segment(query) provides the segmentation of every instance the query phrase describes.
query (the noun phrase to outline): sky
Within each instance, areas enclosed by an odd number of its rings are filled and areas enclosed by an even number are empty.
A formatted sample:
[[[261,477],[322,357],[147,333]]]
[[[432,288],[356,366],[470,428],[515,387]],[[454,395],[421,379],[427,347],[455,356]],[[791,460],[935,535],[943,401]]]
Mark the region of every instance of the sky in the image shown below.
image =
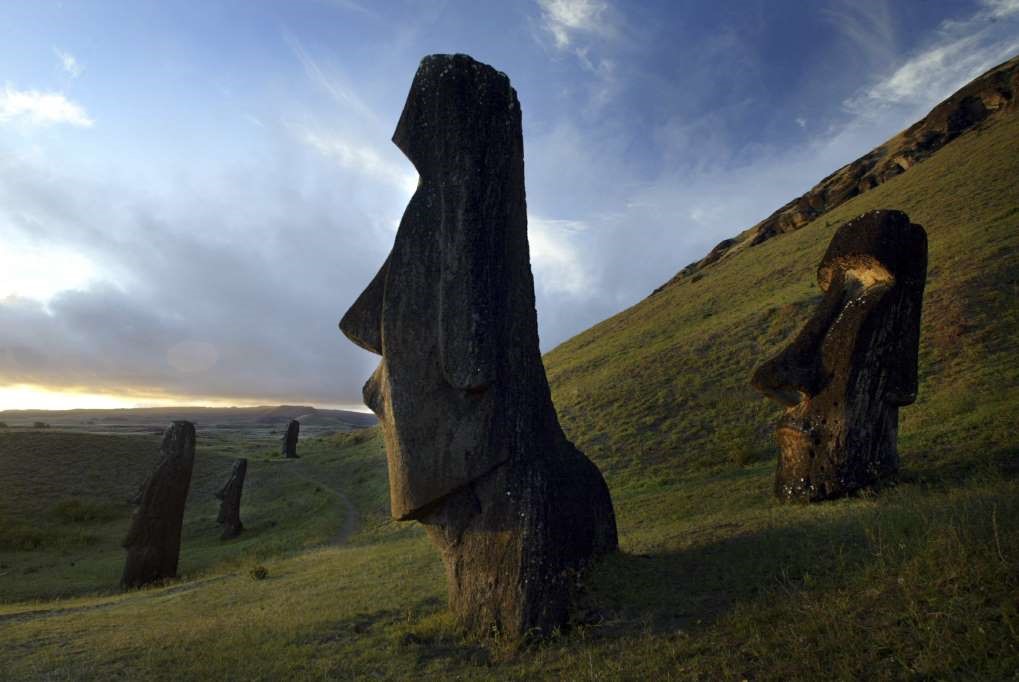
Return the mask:
[[[1019,52],[1019,0],[644,1],[640,0],[297,0],[273,2],[46,2],[0,3],[0,380],[0,410],[180,404],[235,405],[290,403],[354,407],[377,358],[342,338],[336,323],[383,262],[418,177],[390,140],[418,63],[425,54],[464,52],[508,74],[522,105],[531,256],[543,352],[638,301],[685,266],[913,122],[970,79]]]

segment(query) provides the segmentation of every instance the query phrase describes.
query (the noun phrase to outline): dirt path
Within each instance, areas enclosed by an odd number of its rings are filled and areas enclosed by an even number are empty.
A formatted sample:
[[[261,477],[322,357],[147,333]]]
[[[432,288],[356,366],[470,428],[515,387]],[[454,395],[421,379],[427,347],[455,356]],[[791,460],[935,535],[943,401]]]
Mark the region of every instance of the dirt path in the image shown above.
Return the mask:
[[[116,595],[101,603],[49,609],[37,609],[4,614],[0,614],[0,624],[25,622],[88,611],[98,611],[107,610],[146,601],[154,601],[190,592],[206,585],[223,580],[236,574],[227,574],[198,579],[164,588],[152,588],[133,591],[125,595]]]
[[[337,546],[345,544],[360,525],[360,516],[358,510],[347,495],[326,480],[316,468],[304,461],[298,460],[297,465],[299,471],[298,476],[306,480],[322,487],[337,496],[344,513],[344,519],[343,524],[338,532],[327,544]]]

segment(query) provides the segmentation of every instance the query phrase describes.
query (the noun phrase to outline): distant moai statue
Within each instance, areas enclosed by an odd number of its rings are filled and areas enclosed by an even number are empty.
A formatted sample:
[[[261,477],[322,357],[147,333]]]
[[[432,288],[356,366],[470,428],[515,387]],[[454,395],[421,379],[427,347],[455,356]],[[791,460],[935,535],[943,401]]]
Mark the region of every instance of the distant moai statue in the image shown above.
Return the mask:
[[[242,458],[235,461],[229,478],[221,490],[216,493],[215,497],[221,501],[217,522],[224,526],[221,538],[225,540],[233,538],[239,535],[244,528],[239,515],[240,504],[247,466],[247,459]]]
[[[291,420],[281,440],[281,454],[286,458],[298,458],[297,449],[300,427],[299,421],[295,420]]]
[[[616,524],[609,491],[598,468],[566,438],[557,419],[539,349],[533,280],[529,261],[520,104],[507,76],[465,55],[431,55],[420,63],[393,139],[417,169],[421,179],[401,221],[391,253],[373,280],[343,317],[339,328],[356,344],[383,357],[364,389],[365,402],[379,417],[387,452],[392,517],[422,522],[445,562],[450,606],[464,628],[479,635],[497,633],[511,641],[532,634],[547,634],[567,624],[571,592],[578,573],[595,558],[617,548]]]
[[[818,268],[817,277],[823,296],[815,311],[790,345],[755,371],[751,381],[758,390],[788,407],[775,432],[781,450],[774,491],[781,500],[811,502],[844,496],[898,472],[897,432],[899,407],[915,402],[918,384],[918,358],[921,310],[927,267],[927,239],[925,231],[901,211],[881,210],[865,213],[842,226],[834,236]]]
[[[130,528],[122,544],[127,550],[127,556],[120,584],[127,589],[176,576],[179,557],[183,516],[191,479],[195,452],[195,429],[192,423],[185,421],[174,421],[165,431],[160,449],[161,457],[148,479],[141,497],[140,505],[135,511]]]

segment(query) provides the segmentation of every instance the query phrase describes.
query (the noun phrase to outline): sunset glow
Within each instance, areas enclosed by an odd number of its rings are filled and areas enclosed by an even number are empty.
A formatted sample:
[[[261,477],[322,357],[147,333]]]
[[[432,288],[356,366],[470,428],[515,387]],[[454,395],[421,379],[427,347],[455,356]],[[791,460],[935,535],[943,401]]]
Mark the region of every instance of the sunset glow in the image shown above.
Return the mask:
[[[156,392],[104,393],[83,388],[49,387],[33,385],[18,384],[0,387],[0,410],[60,410],[83,409],[115,409],[180,406],[207,407],[250,407],[280,403],[272,399],[259,400],[200,396],[179,396]],[[362,407],[342,406],[346,409],[366,409]],[[317,407],[333,407],[321,405]]]

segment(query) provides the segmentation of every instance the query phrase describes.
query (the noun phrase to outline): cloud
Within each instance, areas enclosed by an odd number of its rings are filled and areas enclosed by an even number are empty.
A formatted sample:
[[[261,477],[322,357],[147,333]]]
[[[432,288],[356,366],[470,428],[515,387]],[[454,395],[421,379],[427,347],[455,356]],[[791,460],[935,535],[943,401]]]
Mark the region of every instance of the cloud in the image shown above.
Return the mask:
[[[378,118],[372,110],[344,80],[334,68],[328,75],[323,67],[308,52],[297,38],[289,32],[284,31],[283,38],[301,64],[307,76],[313,83],[326,92],[345,113],[353,113],[374,124],[379,125]]]
[[[543,27],[552,37],[557,48],[562,49],[570,48],[574,44],[578,34],[606,35],[612,31],[606,19],[608,4],[601,0],[537,0],[542,12]]]
[[[369,9],[363,5],[353,0],[323,0],[328,4],[347,11],[369,17],[377,18],[378,14],[374,11]]]
[[[918,115],[977,76],[1019,52],[1019,20],[1019,0],[987,0],[977,12],[963,20],[951,20],[942,22],[933,40],[857,94],[845,101],[845,107],[854,114],[866,116],[877,110],[900,108],[912,115]]]
[[[4,299],[15,297],[32,299],[45,303],[62,291],[85,288],[98,277],[96,267],[89,259],[71,249],[47,246],[14,239],[13,235],[7,234],[4,240],[4,247],[0,252],[0,273],[4,274],[0,282],[0,304]]]
[[[851,43],[873,67],[882,67],[893,62],[896,57],[895,46],[897,42],[892,12],[889,3],[885,0],[874,0],[862,3],[851,0],[836,0],[820,10],[820,15],[828,20],[833,29]]]
[[[997,19],[1001,19],[1009,17],[1019,13],[1019,0],[984,0],[984,6],[988,15],[992,18]]]
[[[61,68],[73,78],[78,78],[85,69],[78,61],[74,55],[68,52],[63,51],[58,48],[54,48],[54,52],[60,61]]]
[[[418,177],[409,162],[404,165],[398,165],[383,158],[381,154],[369,147],[357,144],[338,134],[322,133],[298,128],[298,136],[301,141],[325,157],[334,161],[344,168],[360,175],[367,175],[400,188],[411,193],[417,185]]]
[[[587,230],[587,225],[580,221],[547,219],[528,215],[528,235],[532,268],[537,288],[546,295],[562,295],[573,297],[589,295],[593,284],[592,278],[574,242],[575,237]]]
[[[33,90],[18,90],[7,84],[0,96],[0,123],[20,121],[35,125],[44,125],[64,123],[77,127],[91,127],[94,123],[82,106],[66,98],[62,93],[44,92]]]
[[[5,253],[17,262],[33,243],[47,257],[58,253],[75,254],[90,268],[77,279],[31,296],[0,298],[0,384],[70,387],[87,386],[90,391],[160,392],[180,396],[219,396],[270,403],[360,404],[360,387],[378,360],[347,342],[336,329],[337,321],[382,263],[393,238],[389,228],[407,201],[403,191],[339,166],[285,136],[271,145],[274,155],[198,178],[169,174],[159,191],[129,178],[119,181],[106,174],[84,173],[46,156],[6,157],[0,165],[0,229]],[[48,272],[64,266],[51,260],[39,264]],[[281,127],[265,134],[288,136]]]

